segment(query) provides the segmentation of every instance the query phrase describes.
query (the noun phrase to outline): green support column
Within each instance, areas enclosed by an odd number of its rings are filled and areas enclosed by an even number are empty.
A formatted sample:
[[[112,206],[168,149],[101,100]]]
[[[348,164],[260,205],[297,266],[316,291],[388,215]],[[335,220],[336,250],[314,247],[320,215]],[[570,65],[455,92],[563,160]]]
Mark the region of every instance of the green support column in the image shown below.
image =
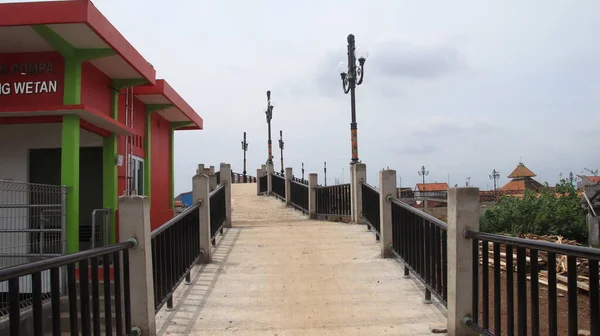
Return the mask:
[[[61,177],[61,184],[67,186],[66,211],[66,253],[72,253],[79,251],[79,165],[80,143],[80,118],[76,115],[64,115],[62,125]]]
[[[116,210],[118,207],[118,177],[116,161],[118,153],[117,148],[118,136],[112,132],[109,136],[104,138],[103,143],[103,207],[111,209],[110,236],[110,243],[116,243]],[[115,90],[112,94],[112,118],[116,120],[118,119],[118,104],[119,92]]]

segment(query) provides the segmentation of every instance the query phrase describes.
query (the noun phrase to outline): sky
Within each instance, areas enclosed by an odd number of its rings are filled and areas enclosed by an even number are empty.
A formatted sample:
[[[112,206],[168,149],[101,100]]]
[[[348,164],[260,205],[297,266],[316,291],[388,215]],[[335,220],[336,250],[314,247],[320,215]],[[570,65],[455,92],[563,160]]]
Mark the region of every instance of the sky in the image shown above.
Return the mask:
[[[414,187],[422,179],[417,173],[423,165],[430,172],[425,181],[464,185],[469,176],[471,184],[485,190],[494,185],[489,176],[494,168],[501,173],[500,186],[520,161],[537,174],[540,182],[556,183],[560,173],[581,174],[584,168],[600,168],[599,143],[595,134],[600,122],[600,42],[598,37],[600,1],[485,1],[317,0],[292,1],[274,0],[170,0],[94,0],[96,6],[131,43],[204,119],[204,131],[176,131],[175,154],[175,194],[191,190],[191,179],[198,163],[218,166],[220,162],[229,162],[235,172],[242,172],[242,133],[248,132],[248,174],[254,175],[267,158],[266,90],[271,90],[274,107],[272,119],[275,169],[281,170],[278,144],[279,130],[283,130],[285,167],[293,167],[297,177],[304,161],[306,174],[316,172],[323,183],[323,163],[327,161],[328,183],[349,182],[350,142],[350,96],[343,93],[337,64],[346,58],[346,35],[355,34],[358,48],[368,52],[363,84],[357,88],[358,153],[361,161],[367,165],[367,183],[378,185],[378,171],[388,167],[397,171],[398,185]]]

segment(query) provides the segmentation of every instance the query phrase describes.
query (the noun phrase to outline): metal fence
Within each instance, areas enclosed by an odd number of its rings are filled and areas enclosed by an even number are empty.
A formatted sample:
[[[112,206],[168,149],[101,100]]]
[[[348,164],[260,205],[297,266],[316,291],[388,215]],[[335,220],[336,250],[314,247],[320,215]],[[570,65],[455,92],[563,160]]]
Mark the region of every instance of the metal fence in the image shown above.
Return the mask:
[[[162,225],[151,233],[152,256],[155,306],[155,312],[158,312],[165,303],[169,309],[173,307],[172,295],[179,284],[186,278],[189,283],[191,269],[201,255],[200,248],[200,238],[199,213],[200,205],[196,203],[178,215]]]
[[[321,187],[316,187],[316,213],[322,215],[332,215],[351,216],[351,202],[350,183],[344,184]]]
[[[279,173],[273,173],[272,178],[272,190],[275,195],[281,200],[285,200],[286,197],[285,192],[286,182],[284,176]]]
[[[376,189],[369,185],[365,183],[361,183],[362,201],[362,217],[365,221],[370,230],[373,230],[376,236],[376,240],[379,241],[380,237],[380,194]]]
[[[267,181],[268,176],[266,175],[259,177],[259,190],[262,194],[262,192],[267,192],[268,190],[268,179]]]
[[[589,335],[600,335],[600,306],[599,271],[600,249],[559,244],[471,231],[467,230],[464,235],[473,240],[473,248],[472,311],[477,313],[473,317],[465,317],[466,324],[481,334],[490,335],[513,335],[540,334],[540,324],[544,325],[548,335],[558,335],[560,330],[568,329],[568,335],[579,335],[580,325],[585,324],[589,325]],[[567,269],[567,314],[559,310],[559,295],[557,291],[557,264],[562,258],[566,259]],[[578,266],[587,262],[589,272],[588,283],[579,284]],[[546,277],[547,289],[540,292],[539,277],[543,272]],[[579,296],[579,286],[587,288],[587,299]],[[579,315],[580,310],[588,308],[589,312],[582,322]],[[547,320],[540,322],[540,310],[543,306]],[[488,266],[491,260],[494,266]]]
[[[392,251],[405,265],[404,272],[406,277],[411,272],[425,285],[425,300],[431,300],[431,294],[435,295],[443,305],[447,306],[447,224],[426,213],[398,200],[392,200]]]
[[[290,188],[291,204],[297,209],[302,211],[306,214],[308,212],[309,194],[309,189],[307,185],[292,180],[290,184]]]
[[[211,238],[212,246],[216,245],[217,233],[223,234],[223,227],[226,220],[226,208],[225,185],[221,184],[215,190],[211,192],[209,197],[210,199],[210,218]]]

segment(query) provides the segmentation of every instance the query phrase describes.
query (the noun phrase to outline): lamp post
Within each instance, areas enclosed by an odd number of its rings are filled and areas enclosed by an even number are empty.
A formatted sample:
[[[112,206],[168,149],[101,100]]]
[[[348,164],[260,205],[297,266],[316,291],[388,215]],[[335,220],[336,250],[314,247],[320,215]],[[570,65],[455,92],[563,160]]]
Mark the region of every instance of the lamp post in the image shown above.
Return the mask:
[[[493,183],[494,193],[495,195],[497,191],[497,180],[498,180],[500,176],[500,172],[499,172],[494,169],[493,170],[491,175],[489,175],[490,180],[491,179],[493,179]]]
[[[304,182],[304,175],[305,171],[304,168],[304,164],[302,161],[302,166],[301,170],[302,176],[302,182]]]
[[[241,142],[243,153],[243,182],[246,183],[247,183],[247,179],[246,162],[246,153],[248,149],[248,144],[246,140],[246,132],[244,132],[243,135],[243,141]]]
[[[426,170],[425,166],[422,166],[420,171],[418,171],[419,176],[422,176],[422,185],[423,189],[421,192],[422,195],[424,195],[425,183],[425,175],[426,177],[429,173],[430,172]]]
[[[282,130],[280,130],[279,149],[280,147],[281,155],[281,173],[283,176],[284,172],[283,152],[284,146],[284,142],[282,136]]]
[[[346,70],[346,64],[340,63],[340,74],[342,81],[344,94],[350,93],[351,99],[351,122],[350,126],[351,132],[351,143],[352,155],[351,164],[355,164],[359,162],[358,153],[357,124],[356,119],[355,89],[357,85],[361,85],[363,81],[364,71],[364,65],[366,60],[367,54],[359,55],[357,60],[355,42],[355,38],[353,34],[349,34],[347,38],[347,53],[348,57]]]
[[[324,162],[324,185],[327,186],[327,171],[326,162]]]
[[[271,131],[271,123],[273,111],[273,107],[271,104],[270,95],[271,97],[271,92],[269,89],[266,94],[267,94],[267,110],[265,111],[267,123],[268,125],[268,158],[267,163],[269,164],[273,164],[272,148]]]

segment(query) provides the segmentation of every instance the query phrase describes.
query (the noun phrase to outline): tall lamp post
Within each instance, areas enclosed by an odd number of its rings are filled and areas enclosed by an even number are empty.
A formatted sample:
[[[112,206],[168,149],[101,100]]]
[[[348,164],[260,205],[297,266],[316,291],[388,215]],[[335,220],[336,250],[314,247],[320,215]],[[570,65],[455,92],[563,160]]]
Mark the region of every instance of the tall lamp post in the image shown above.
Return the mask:
[[[284,161],[283,156],[284,142],[282,136],[282,130],[280,130],[279,149],[280,147],[281,155],[281,173],[283,176],[284,172]]]
[[[248,149],[248,144],[246,140],[246,132],[244,132],[243,135],[243,141],[241,142],[243,153],[243,182],[246,183],[247,183],[247,179],[246,162],[246,153]]]
[[[270,95],[271,97],[271,92],[269,89],[266,94],[267,94],[267,110],[265,111],[267,123],[268,125],[268,158],[267,163],[269,164],[273,164],[272,146],[271,133],[271,123],[273,111],[273,107],[271,104]]]
[[[327,169],[326,162],[324,162],[324,185],[327,186]]]
[[[425,178],[429,173],[430,172],[426,170],[425,166],[422,166],[420,171],[418,171],[419,176],[422,176],[422,181],[423,187],[425,190]],[[423,189],[422,193],[424,191]]]
[[[355,42],[355,38],[353,34],[349,34],[347,38],[347,53],[348,57],[347,64],[340,63],[340,73],[342,81],[344,94],[350,93],[351,99],[351,122],[350,126],[351,132],[351,141],[352,155],[351,164],[355,164],[359,162],[358,151],[357,126],[356,117],[355,90],[357,85],[361,85],[363,81],[364,71],[364,65],[366,60],[367,54],[359,55],[357,60]]]
[[[500,172],[499,172],[494,169],[493,168],[492,174],[488,177],[491,179],[493,179],[493,183],[494,193],[495,195],[497,192],[497,180],[498,180],[500,176]]]
[[[302,182],[304,182],[304,175],[305,171],[304,168],[304,164],[302,161],[302,166],[301,170],[302,176]]]

